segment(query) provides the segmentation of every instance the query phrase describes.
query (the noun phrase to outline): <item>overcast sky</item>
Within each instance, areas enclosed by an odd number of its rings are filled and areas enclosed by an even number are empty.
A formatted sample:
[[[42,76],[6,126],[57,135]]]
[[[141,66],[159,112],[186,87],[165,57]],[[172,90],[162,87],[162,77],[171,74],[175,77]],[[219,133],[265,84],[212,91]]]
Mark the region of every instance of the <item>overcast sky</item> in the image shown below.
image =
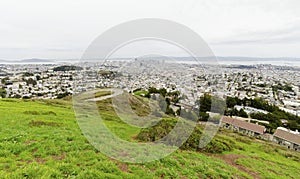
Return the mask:
[[[103,32],[120,23],[140,18],[162,18],[178,22],[187,26],[198,33],[209,45],[216,56],[240,56],[263,57],[300,57],[300,0],[294,0],[150,0],[97,0],[93,1],[87,0],[12,0],[0,1],[0,59],[52,58],[80,58],[83,52],[94,39]]]

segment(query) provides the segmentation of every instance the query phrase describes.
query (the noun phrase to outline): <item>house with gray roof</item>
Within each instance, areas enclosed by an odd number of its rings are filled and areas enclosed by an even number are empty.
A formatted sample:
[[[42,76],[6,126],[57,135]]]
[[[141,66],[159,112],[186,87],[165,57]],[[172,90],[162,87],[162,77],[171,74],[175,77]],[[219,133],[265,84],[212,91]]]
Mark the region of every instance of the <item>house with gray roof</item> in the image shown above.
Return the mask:
[[[300,135],[296,133],[292,132],[287,129],[280,127],[278,127],[273,136],[273,141],[277,143],[290,149],[297,150],[295,151],[300,151]]]

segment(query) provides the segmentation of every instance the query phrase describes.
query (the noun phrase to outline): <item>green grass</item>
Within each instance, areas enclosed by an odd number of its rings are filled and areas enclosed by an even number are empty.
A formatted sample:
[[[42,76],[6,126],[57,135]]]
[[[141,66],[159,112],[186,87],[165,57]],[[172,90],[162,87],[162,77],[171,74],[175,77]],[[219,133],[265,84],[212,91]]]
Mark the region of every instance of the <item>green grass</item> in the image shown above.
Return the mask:
[[[249,138],[241,135],[224,130],[221,130],[218,135],[222,136],[224,140],[235,140],[236,146],[232,151],[219,154],[213,154],[182,150],[177,151],[166,158],[156,161],[143,164],[131,164],[119,162],[104,155],[93,147],[89,143],[82,134],[75,118],[71,102],[67,100],[32,100],[0,99],[0,178],[252,178],[257,175],[263,178],[298,178],[300,175],[300,154],[280,147],[271,143]],[[108,127],[118,136],[129,141],[135,141],[134,136],[139,135],[140,129],[129,125],[119,119],[114,112],[109,100],[98,102],[99,109]],[[229,164],[223,157],[230,155],[234,155],[243,156],[236,159],[235,165]]]

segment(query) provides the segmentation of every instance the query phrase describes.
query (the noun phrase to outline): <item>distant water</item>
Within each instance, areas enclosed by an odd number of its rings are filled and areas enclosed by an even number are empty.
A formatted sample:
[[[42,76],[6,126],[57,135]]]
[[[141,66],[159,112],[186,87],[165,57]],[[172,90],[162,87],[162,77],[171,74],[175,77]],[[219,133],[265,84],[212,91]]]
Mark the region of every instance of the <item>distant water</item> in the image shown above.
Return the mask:
[[[194,64],[204,64],[208,63],[211,64],[216,63],[214,64],[229,65],[250,65],[267,64],[279,66],[287,66],[300,67],[300,60],[298,61],[294,60],[296,61],[272,60],[274,61],[269,60],[265,61],[261,61],[257,60],[258,61],[250,60],[252,61],[240,60],[219,60],[215,62],[209,61],[202,61],[200,60],[199,62],[194,60],[178,60],[174,61],[177,63]],[[167,62],[171,62],[173,61],[169,61]]]
[[[230,65],[228,64],[237,65],[250,65],[265,64],[269,64],[279,66],[292,66],[296,67],[294,66],[300,67],[300,61],[279,61],[275,60],[277,61],[219,61],[219,64],[225,64]]]

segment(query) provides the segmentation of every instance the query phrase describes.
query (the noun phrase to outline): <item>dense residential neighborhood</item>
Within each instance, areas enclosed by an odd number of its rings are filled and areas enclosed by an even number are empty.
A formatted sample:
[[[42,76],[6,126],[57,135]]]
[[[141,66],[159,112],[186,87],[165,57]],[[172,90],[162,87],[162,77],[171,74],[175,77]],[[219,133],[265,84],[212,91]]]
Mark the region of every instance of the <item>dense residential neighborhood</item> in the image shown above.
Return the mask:
[[[53,70],[54,66],[42,65],[9,65],[3,68],[2,67],[1,79],[1,83],[2,89],[5,89],[5,94],[1,97],[22,98],[50,99],[56,98],[60,98],[73,93],[73,83],[72,76],[74,75],[74,71],[57,71]]]

